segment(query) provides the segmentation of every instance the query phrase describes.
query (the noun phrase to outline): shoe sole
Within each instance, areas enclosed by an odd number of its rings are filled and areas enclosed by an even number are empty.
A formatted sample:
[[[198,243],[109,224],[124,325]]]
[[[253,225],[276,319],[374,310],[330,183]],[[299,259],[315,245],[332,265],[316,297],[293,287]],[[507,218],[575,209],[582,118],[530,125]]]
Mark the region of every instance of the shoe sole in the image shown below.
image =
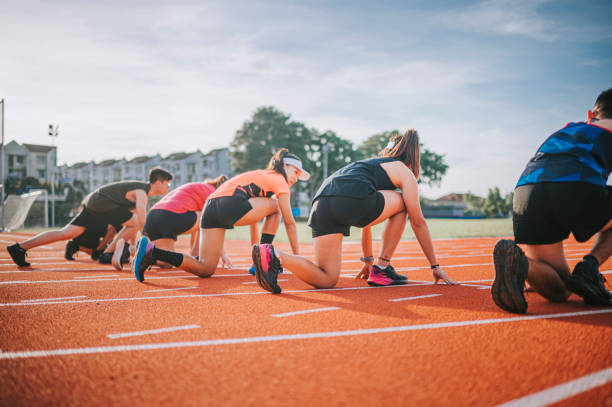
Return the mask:
[[[136,279],[140,282],[144,282],[144,273],[141,275],[139,275],[139,267],[144,256],[145,255],[148,242],[148,239],[145,237],[141,237],[138,241],[135,252],[134,258],[132,262],[131,267],[133,273]]]
[[[273,286],[268,282],[264,276],[264,272],[265,273],[261,267],[261,258],[259,249],[255,245],[252,250],[253,265],[255,266],[255,273],[256,279],[261,288],[272,293],[277,294],[281,293],[282,289],[277,284]]]
[[[407,280],[391,280],[393,281],[389,284],[379,284],[374,282],[368,281],[366,282],[371,286],[382,286],[401,285],[405,285],[407,282]]]
[[[524,282],[526,279],[528,268],[528,260],[520,248],[512,240],[500,240],[495,246],[494,251],[495,279],[492,286],[491,291],[492,298],[497,306],[506,311],[514,313],[525,313],[527,309],[527,303],[524,296]],[[517,278],[523,282],[523,287],[518,283]]]
[[[115,269],[119,271],[123,271],[123,266],[121,262],[121,257],[122,257],[125,244],[125,240],[120,238],[117,242],[112,258],[111,263]]]

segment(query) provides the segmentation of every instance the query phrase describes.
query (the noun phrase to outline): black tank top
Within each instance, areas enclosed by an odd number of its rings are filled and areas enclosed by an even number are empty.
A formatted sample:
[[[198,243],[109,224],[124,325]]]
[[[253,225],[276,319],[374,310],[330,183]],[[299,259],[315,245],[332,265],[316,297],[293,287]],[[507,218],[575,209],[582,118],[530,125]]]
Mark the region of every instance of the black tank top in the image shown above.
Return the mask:
[[[149,183],[137,181],[122,181],[105,185],[97,189],[85,198],[83,202],[84,206],[88,209],[95,212],[105,212],[113,210],[119,207],[126,207],[130,209],[135,208],[135,202],[128,200],[125,196],[128,191],[140,189],[144,190],[147,195],[151,187]]]
[[[313,198],[313,202],[321,196],[338,196],[354,198],[364,198],[373,193],[380,190],[395,190],[396,186],[392,183],[387,174],[380,164],[395,161],[399,161],[395,158],[387,157],[381,158],[373,158],[359,161],[352,163],[347,166],[342,168],[334,173],[325,180]]]

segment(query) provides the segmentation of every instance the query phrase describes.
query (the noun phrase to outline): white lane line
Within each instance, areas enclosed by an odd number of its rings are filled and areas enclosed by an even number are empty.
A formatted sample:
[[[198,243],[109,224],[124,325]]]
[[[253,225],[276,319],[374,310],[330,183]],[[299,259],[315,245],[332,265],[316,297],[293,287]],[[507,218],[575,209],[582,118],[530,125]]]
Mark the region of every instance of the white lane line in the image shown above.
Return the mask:
[[[54,268],[52,269],[46,269],[24,270],[10,270],[0,271],[0,274],[11,274],[30,273],[34,273],[57,272],[69,272],[67,271],[74,272],[74,269],[58,268]],[[83,272],[109,272],[108,268],[102,269],[91,269],[85,267],[75,271]]]
[[[70,297],[61,297],[55,298],[37,299],[21,300],[22,303],[30,303],[41,302],[54,301],[72,299],[87,298],[87,296],[74,296]]]
[[[426,295],[410,297],[398,298],[393,299],[389,299],[389,301],[394,302],[405,301],[418,299],[435,297],[443,295],[441,294],[429,294],[431,295]]]
[[[321,332],[253,337],[230,338],[182,342],[175,342],[117,346],[107,346],[83,348],[72,348],[47,350],[6,352],[0,353],[0,359],[21,359],[39,357],[47,357],[86,354],[95,354],[115,352],[121,352],[198,347],[202,347],[254,343],[310,339],[331,338],[376,334],[380,334],[434,329],[464,327],[469,326],[518,322],[543,319],[565,318],[610,313],[611,309],[578,312],[540,315],[478,320],[473,320],[449,322],[379,328]]]
[[[0,307],[35,305],[49,305],[62,304],[85,303],[116,302],[167,299],[184,299],[210,297],[243,296],[244,295],[276,295],[265,291],[257,291],[253,292],[220,293],[210,294],[197,294],[150,297],[131,297],[82,300],[64,301],[57,301],[45,303],[0,303]],[[396,285],[372,287],[374,286],[351,287],[343,288],[321,289],[288,290],[282,292],[287,293],[325,293],[333,291],[345,291],[366,290],[387,289],[404,287],[409,287],[425,285],[433,285],[433,283],[421,283],[417,284]]]
[[[169,289],[164,289],[148,290],[143,291],[145,292],[160,292],[171,291],[182,290],[195,289],[200,287],[195,286],[193,287],[185,287]]]
[[[73,277],[76,279],[92,279],[99,278],[114,277],[118,277],[121,275],[114,274],[112,275],[99,275],[89,276]]]
[[[307,310],[291,312],[284,313],[278,314],[272,314],[271,317],[278,317],[276,318],[291,316],[299,315],[318,312],[336,310],[341,309],[338,307],[327,307],[323,308],[320,308]]]
[[[181,273],[187,273],[181,270],[173,270],[171,271],[157,271],[157,274],[164,274]],[[153,269],[152,271],[154,271]]]
[[[582,377],[544,390],[497,406],[498,407],[537,407],[546,406],[574,396],[592,389],[606,384],[612,382],[612,367],[602,370]]]
[[[0,285],[25,284],[33,284],[56,283],[75,283],[93,282],[102,281],[106,282],[111,281],[136,281],[134,277],[116,278],[107,278],[97,279],[98,276],[92,276],[92,279],[70,280],[27,280],[5,281],[0,281]],[[174,276],[165,276],[159,277],[151,276],[147,276],[145,280],[155,280],[179,278],[183,279],[194,278],[198,279],[201,277],[189,274],[188,275]],[[247,277],[249,274],[221,274],[212,276],[209,278],[238,277]]]
[[[127,337],[140,336],[161,333],[172,332],[182,330],[196,329],[201,327],[198,325],[187,325],[185,326],[181,326],[164,328],[149,330],[132,332],[122,333],[108,334],[107,337],[111,339],[123,338]]]
[[[255,281],[251,281],[253,282],[243,282],[242,284],[248,285],[257,284],[259,284]],[[289,280],[285,279],[279,279],[276,281],[281,282],[285,282]]]

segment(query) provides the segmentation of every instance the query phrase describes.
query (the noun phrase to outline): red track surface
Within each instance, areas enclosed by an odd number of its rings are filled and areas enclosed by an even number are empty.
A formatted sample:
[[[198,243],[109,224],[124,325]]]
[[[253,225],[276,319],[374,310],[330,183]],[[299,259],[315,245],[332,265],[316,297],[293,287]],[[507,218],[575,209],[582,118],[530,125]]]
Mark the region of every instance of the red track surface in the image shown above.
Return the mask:
[[[552,304],[531,292],[527,316],[503,312],[492,303],[489,290],[494,274],[491,252],[496,239],[489,238],[435,241],[440,262],[452,278],[465,283],[457,288],[431,284],[431,273],[416,241],[402,242],[393,261],[396,270],[409,274],[410,285],[375,288],[353,278],[360,266],[358,244],[345,244],[343,274],[335,290],[315,290],[288,273],[280,275],[281,295],[265,293],[245,271],[250,264],[250,248],[246,242],[228,242],[227,249],[236,267],[232,270],[221,269],[210,279],[201,279],[180,271],[155,268],[145,274],[145,284],[138,283],[127,268],[122,272],[92,262],[83,254],[75,263],[63,260],[63,243],[36,249],[28,255],[33,268],[17,270],[3,248],[10,242],[25,238],[19,234],[1,234],[0,241],[0,404],[4,406],[71,405],[176,405],[245,406],[282,405],[367,406],[386,405],[492,406],[527,397],[518,405],[549,405],[612,406],[612,308],[586,307],[576,295],[564,304]],[[571,243],[565,246],[572,265],[587,251],[590,244]],[[303,245],[303,254],[312,255],[312,246]],[[604,274],[612,263],[600,267]]]

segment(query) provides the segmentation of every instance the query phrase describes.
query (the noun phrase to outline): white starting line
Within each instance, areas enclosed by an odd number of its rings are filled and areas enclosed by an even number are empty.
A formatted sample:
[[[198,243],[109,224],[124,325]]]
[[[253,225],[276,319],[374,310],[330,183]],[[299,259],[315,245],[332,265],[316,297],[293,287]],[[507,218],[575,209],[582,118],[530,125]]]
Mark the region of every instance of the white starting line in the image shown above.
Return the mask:
[[[128,345],[118,346],[106,346],[82,348],[74,348],[28,351],[4,352],[0,353],[0,360],[26,359],[31,358],[97,354],[119,352],[127,352],[153,350],[217,346],[272,342],[344,337],[353,336],[381,334],[438,329],[497,324],[501,324],[546,319],[568,318],[601,314],[612,313],[611,309],[565,313],[475,320],[460,321],[389,327],[338,331],[317,332],[307,333],[237,338],[228,338],[194,341]]]
[[[164,328],[149,330],[132,332],[122,333],[108,334],[107,337],[111,339],[115,339],[128,337],[139,336],[154,334],[171,332],[183,330],[196,329],[201,327],[198,325],[188,325],[184,326],[181,326]]]
[[[399,298],[389,299],[390,302],[394,302],[405,301],[420,299],[425,298],[437,297],[443,295],[441,294],[429,294],[431,295],[426,295],[410,297]]]
[[[326,308],[321,308],[306,310],[276,314],[272,314],[271,317],[278,317],[276,318],[291,316],[306,314],[318,312],[337,310],[341,309],[338,307],[324,307]]]
[[[612,367],[593,373],[571,381],[538,392],[497,406],[498,407],[541,407],[550,405],[603,385],[612,382]]]

